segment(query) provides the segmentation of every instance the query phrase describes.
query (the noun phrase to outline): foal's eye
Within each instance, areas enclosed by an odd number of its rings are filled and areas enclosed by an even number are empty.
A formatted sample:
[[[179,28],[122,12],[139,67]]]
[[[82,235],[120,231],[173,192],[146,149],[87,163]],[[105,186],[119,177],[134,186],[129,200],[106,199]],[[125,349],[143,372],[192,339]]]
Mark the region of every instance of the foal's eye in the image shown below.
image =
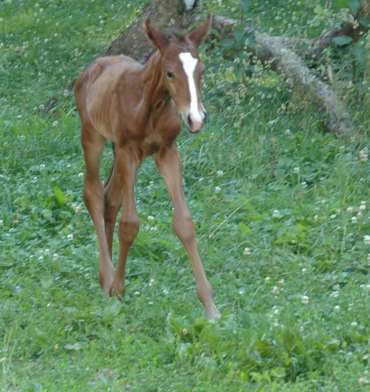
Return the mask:
[[[166,74],[169,79],[174,79],[175,75],[171,72],[168,71]]]

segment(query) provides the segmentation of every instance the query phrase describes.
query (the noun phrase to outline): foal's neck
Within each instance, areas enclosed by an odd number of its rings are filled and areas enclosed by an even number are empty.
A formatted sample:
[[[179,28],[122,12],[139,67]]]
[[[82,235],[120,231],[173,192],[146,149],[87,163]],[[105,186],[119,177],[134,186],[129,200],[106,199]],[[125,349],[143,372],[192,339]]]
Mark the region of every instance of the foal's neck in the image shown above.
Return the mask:
[[[154,111],[158,110],[168,103],[170,96],[164,80],[164,75],[162,74],[161,61],[161,53],[157,50],[149,59],[144,68],[143,73],[143,99],[146,105],[148,112],[148,114],[152,114]]]

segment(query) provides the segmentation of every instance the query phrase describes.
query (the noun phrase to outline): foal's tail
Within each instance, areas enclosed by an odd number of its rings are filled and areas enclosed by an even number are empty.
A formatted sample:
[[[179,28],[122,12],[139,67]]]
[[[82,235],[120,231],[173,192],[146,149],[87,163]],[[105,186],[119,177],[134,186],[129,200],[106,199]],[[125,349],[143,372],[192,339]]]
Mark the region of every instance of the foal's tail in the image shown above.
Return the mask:
[[[110,173],[104,184],[104,188],[106,188],[110,181],[112,176],[115,163],[116,154],[115,151],[115,145],[112,141],[112,145],[113,161],[112,166],[110,172]]]

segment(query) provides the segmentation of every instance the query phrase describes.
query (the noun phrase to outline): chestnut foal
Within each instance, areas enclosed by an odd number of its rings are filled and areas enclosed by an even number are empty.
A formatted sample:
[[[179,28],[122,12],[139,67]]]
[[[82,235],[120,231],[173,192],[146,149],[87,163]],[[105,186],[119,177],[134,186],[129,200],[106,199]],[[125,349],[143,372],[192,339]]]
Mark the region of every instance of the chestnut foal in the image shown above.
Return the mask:
[[[145,26],[147,35],[157,49],[144,66],[126,56],[102,57],[93,62],[79,77],[75,85],[75,95],[81,122],[81,137],[86,167],[84,196],[86,205],[96,228],[100,254],[99,273],[101,286],[108,295],[121,295],[124,289],[124,275],[128,252],[138,232],[139,222],[135,204],[134,189],[136,172],[140,164],[146,156],[153,154],[158,168],[165,181],[174,209],[173,223],[176,234],[182,242],[190,258],[197,285],[197,292],[209,319],[217,319],[220,315],[212,299],[212,289],[207,279],[198,251],[192,219],[184,198],[180,158],[175,141],[180,131],[180,114],[192,133],[199,132],[206,118],[206,112],[201,100],[200,90],[201,78],[204,66],[198,58],[197,48],[206,36],[211,24],[211,17],[188,35],[172,34],[168,36],[157,29],[147,19]],[[111,175],[104,189],[99,178],[100,157],[107,138],[114,143],[115,157]],[[116,272],[112,263],[112,245],[115,220],[122,204],[123,211],[119,226],[120,253]]]

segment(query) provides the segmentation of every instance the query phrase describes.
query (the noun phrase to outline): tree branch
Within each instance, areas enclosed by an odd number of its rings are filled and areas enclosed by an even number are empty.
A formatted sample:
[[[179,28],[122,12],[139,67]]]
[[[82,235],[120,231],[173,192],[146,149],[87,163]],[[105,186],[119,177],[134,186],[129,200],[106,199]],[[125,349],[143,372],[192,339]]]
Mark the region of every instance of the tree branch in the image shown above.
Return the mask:
[[[369,31],[370,13],[370,5],[366,0],[362,0],[361,4],[357,12],[353,16],[352,21],[344,22],[339,26],[331,30],[324,32],[320,37],[313,41],[311,45],[311,49],[306,53],[306,58],[310,58],[317,59],[322,55],[323,51],[331,45],[336,37],[343,36],[347,36],[353,39],[349,44],[353,44],[359,40]]]

